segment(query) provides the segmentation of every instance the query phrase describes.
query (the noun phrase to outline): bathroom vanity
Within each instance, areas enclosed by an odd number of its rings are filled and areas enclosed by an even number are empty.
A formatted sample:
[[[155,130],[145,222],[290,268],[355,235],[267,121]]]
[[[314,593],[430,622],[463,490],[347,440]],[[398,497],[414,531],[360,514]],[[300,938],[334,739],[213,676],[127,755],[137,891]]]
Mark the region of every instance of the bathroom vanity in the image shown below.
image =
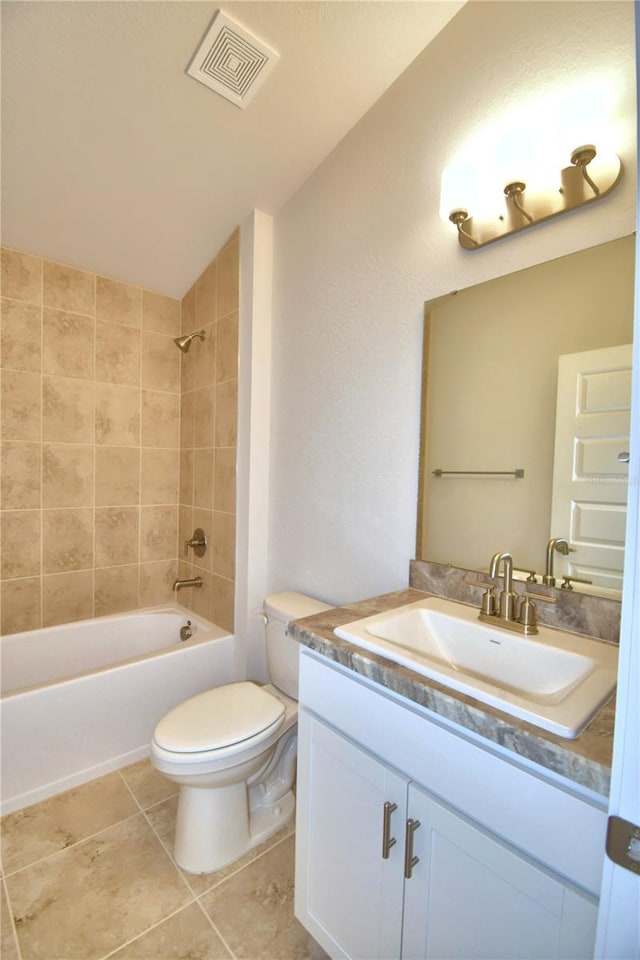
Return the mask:
[[[370,960],[377,958],[555,958],[586,958],[592,956],[605,840],[613,708],[607,706],[577,740],[562,740],[336,637],[332,628],[425,595],[410,590],[307,619],[290,627],[301,645],[296,878],[296,916],[331,957]]]

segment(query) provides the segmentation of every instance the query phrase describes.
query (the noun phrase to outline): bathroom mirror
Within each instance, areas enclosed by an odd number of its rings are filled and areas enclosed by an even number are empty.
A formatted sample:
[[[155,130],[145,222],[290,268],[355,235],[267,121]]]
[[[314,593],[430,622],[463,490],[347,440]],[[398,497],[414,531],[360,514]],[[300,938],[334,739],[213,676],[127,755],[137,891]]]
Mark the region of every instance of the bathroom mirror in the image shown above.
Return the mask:
[[[463,290],[425,304],[420,494],[418,514],[417,558],[470,569],[486,570],[493,552],[509,550],[519,571],[536,571],[538,583],[545,570],[546,546],[551,537],[570,537],[570,510],[561,530],[552,525],[552,503],[559,357],[632,343],[633,325],[634,265],[635,239],[632,235]],[[589,538],[594,541],[608,537],[618,540],[616,563],[622,568],[624,524],[626,477],[602,477],[599,497],[610,514],[591,523]],[[609,597],[620,597],[620,577],[603,571],[590,586],[573,582],[573,588]],[[578,548],[566,557],[554,552],[554,572],[560,585],[563,575],[581,576],[580,552]],[[610,452],[628,450],[627,440],[613,437]],[[581,498],[584,511],[591,509],[590,497]]]

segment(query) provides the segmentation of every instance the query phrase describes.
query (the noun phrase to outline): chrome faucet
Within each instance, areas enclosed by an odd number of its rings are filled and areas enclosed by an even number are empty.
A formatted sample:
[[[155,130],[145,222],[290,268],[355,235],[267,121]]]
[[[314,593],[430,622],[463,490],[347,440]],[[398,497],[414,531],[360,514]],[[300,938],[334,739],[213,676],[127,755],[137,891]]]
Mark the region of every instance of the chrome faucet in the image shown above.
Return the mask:
[[[556,579],[554,575],[554,550],[565,556],[569,554],[569,542],[564,538],[553,538],[548,541],[546,555],[546,563],[545,574],[542,579],[543,584],[547,586],[556,586]]]
[[[499,552],[493,555],[490,566],[490,576],[496,579],[499,575],[500,562],[503,564],[503,568],[504,586],[499,599],[499,617],[504,620],[514,620],[515,594],[512,589],[513,583],[513,562],[512,555],[507,552],[501,553]]]

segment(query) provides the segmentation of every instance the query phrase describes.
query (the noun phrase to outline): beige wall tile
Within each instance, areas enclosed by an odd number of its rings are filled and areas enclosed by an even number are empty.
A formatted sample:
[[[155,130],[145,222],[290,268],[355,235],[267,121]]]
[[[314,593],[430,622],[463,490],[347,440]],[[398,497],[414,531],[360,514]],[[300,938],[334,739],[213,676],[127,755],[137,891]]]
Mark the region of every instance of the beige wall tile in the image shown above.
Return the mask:
[[[94,345],[95,321],[89,318],[53,309],[45,309],[43,316],[43,373],[52,375],[90,380],[94,378]]]
[[[146,504],[176,504],[178,497],[178,482],[180,454],[178,450],[168,450],[149,448],[142,448],[141,488],[141,503]]]
[[[11,440],[39,441],[41,437],[41,378],[38,374],[5,370],[3,371],[1,393],[1,426],[3,439]]]
[[[142,336],[142,386],[146,388],[179,393],[181,373],[180,361],[181,353],[176,346],[171,337],[153,332],[143,331]]]
[[[202,580],[202,586],[197,588],[192,588],[191,602],[190,607],[195,613],[209,620],[212,620],[213,602],[213,575],[208,571],[198,567],[194,567],[194,572],[196,576],[200,576]]]
[[[215,321],[216,317],[216,261],[214,260],[208,266],[196,282],[196,309],[195,314],[196,320],[195,327],[203,327]]]
[[[2,296],[37,304],[42,304],[42,259],[5,248],[1,252],[1,288]]]
[[[214,452],[212,448],[203,448],[194,450],[194,479],[193,500],[194,506],[211,510],[213,506],[214,484]]]
[[[231,632],[234,632],[234,601],[235,593],[233,581],[214,575],[213,590],[213,599],[212,614],[211,618],[215,624]]]
[[[140,330],[116,324],[97,321],[96,326],[96,380],[105,382],[137,386],[140,382]]]
[[[176,556],[177,546],[177,506],[142,506],[141,510],[140,525],[140,556],[141,562],[170,559]]]
[[[184,393],[195,389],[196,381],[196,368],[198,352],[190,349],[188,353],[181,353],[181,391]],[[200,341],[197,341],[197,345],[200,345]]]
[[[193,447],[194,443],[195,408],[196,396],[194,391],[182,393],[180,399],[180,443],[181,449],[188,449]]]
[[[215,447],[226,447],[235,446],[237,434],[237,380],[230,380],[217,385],[216,390],[215,417]]]
[[[96,319],[107,322],[122,324],[134,327],[141,327],[141,314],[142,292],[140,287],[98,276],[96,280]]]
[[[43,573],[48,574],[82,570],[93,566],[93,511],[89,509],[51,509],[43,511]]]
[[[220,576],[230,580],[234,579],[235,567],[235,516],[215,511],[213,521],[213,538],[212,561],[213,571]]]
[[[223,249],[217,258],[217,320],[239,308],[239,243],[233,241]]]
[[[196,526],[194,522],[194,514],[193,507],[180,505],[178,512],[178,556],[182,561],[190,561],[193,556],[192,550],[185,550],[185,542],[192,537]]]
[[[93,571],[84,571],[43,576],[43,626],[47,627],[93,617]]]
[[[138,560],[138,543],[139,509],[135,507],[111,507],[109,508],[97,508],[95,512],[95,567],[104,567],[128,564],[136,564]]]
[[[1,575],[3,579],[40,576],[41,519],[39,510],[18,510],[16,511],[5,511],[1,514],[0,523],[2,550]]]
[[[140,391],[138,387],[107,383],[95,383],[95,394],[96,413],[95,418],[95,443],[102,445],[138,446],[140,442]]]
[[[25,579],[3,581],[0,585],[1,591],[1,605],[2,614],[1,629],[3,634],[18,632],[37,629],[41,626],[41,577],[34,577]]]
[[[94,580],[94,613],[95,617],[110,615],[137,608],[139,604],[139,593],[138,589],[139,567],[136,565],[113,567],[106,569],[96,569]]]
[[[139,485],[140,451],[136,448],[106,446],[96,448],[95,455],[95,506],[117,506],[139,504]]]
[[[180,504],[185,504],[192,505],[193,501],[194,465],[194,450],[187,449],[180,452],[180,477],[179,500]]]
[[[71,507],[86,507],[93,506],[94,485],[93,480],[93,446],[69,444],[44,444],[43,449],[42,489],[43,497],[43,507],[48,508]]]
[[[216,376],[216,350],[217,324],[214,323],[204,327],[205,337],[204,341],[198,341],[194,350],[195,368],[195,388],[199,388],[214,385]]]
[[[179,410],[179,395],[142,390],[142,445],[146,447],[160,447],[172,449],[179,448],[180,425]]]
[[[1,332],[0,351],[0,365],[4,368],[40,372],[41,368],[41,344],[42,332],[41,307],[31,304],[2,298],[0,302],[0,328]]]
[[[214,443],[214,427],[215,395],[214,388],[209,387],[195,391],[194,442],[194,447],[212,447]]]
[[[43,380],[43,440],[48,441],[64,441],[72,443],[94,443],[94,386],[92,381],[46,376]]]
[[[141,563],[140,568],[140,603],[142,607],[163,603],[169,603],[176,602],[176,595],[172,590],[173,583],[177,576],[178,563],[174,557],[173,559],[156,562]]]
[[[43,266],[43,301],[45,306],[60,310],[93,317],[95,312],[95,275],[57,263],[45,260]]]
[[[7,441],[2,444],[1,483],[1,493],[0,504],[2,509],[9,510],[41,509],[41,446],[36,443]]]
[[[217,327],[216,381],[219,383],[223,381],[237,379],[238,373],[238,313],[235,311],[218,322]]]
[[[214,535],[214,524],[213,511],[210,509],[205,509],[198,507],[194,507],[193,514],[193,521],[194,529],[198,528],[203,530],[208,542],[207,548],[203,557],[197,557],[194,551],[189,550],[189,555],[196,574],[202,570],[212,571],[213,567],[213,555],[212,542]]]
[[[177,579],[184,580],[193,579],[195,576],[195,572],[191,563],[187,562],[183,559],[179,559],[177,566]],[[179,591],[173,592],[173,597],[174,601],[187,608],[192,609],[191,605],[193,588],[183,588]]]
[[[175,337],[181,333],[181,301],[143,289],[142,294],[142,328]]]
[[[193,331],[196,327],[196,286],[195,282],[182,299],[181,304],[181,333],[187,334]]]
[[[220,447],[215,450],[215,478],[214,482],[215,498],[215,508],[220,511],[230,513],[236,513],[236,447]]]

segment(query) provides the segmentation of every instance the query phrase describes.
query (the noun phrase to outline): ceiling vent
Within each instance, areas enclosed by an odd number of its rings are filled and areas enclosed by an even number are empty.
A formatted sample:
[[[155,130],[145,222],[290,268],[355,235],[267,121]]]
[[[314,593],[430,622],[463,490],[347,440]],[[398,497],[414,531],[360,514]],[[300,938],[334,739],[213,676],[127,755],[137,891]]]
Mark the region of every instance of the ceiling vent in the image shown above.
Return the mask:
[[[220,10],[216,14],[208,31],[186,71],[189,75],[241,108],[246,107],[264,81],[279,57],[277,53]]]

